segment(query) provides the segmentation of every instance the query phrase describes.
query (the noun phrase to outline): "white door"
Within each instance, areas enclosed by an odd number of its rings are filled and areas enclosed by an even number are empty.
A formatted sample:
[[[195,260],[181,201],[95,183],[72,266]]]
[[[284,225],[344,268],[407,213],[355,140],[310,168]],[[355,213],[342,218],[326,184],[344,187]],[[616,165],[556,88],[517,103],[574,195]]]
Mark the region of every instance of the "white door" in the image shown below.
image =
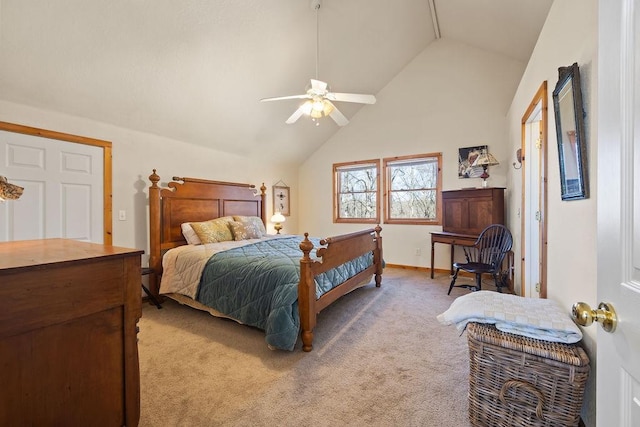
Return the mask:
[[[616,331],[607,334],[601,327],[597,327],[597,426],[640,427],[640,167],[634,168],[640,161],[640,2],[632,0],[600,1],[599,5],[598,92],[598,153],[596,161],[598,165],[597,190],[598,220],[597,224],[598,244],[598,301],[611,303],[617,312],[619,321]]]
[[[20,199],[0,204],[0,241],[9,241],[59,237],[104,244],[103,191],[103,148],[14,132],[0,131],[0,174],[8,177],[10,182],[25,188]]]

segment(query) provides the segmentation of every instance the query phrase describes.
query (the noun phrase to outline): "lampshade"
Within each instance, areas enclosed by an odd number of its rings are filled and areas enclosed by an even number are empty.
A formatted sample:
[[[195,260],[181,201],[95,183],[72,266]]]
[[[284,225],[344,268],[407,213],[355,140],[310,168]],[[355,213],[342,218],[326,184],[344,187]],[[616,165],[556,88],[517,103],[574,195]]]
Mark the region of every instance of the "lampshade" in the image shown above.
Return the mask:
[[[489,174],[487,172],[487,167],[490,166],[498,165],[499,163],[494,156],[485,149],[483,149],[482,153],[477,157],[472,166],[480,166],[483,168],[483,172],[481,176],[479,176],[483,179],[482,186],[487,188],[487,178],[489,178]]]
[[[286,217],[279,212],[275,212],[273,216],[271,218],[271,222],[274,223],[281,223],[286,221]]]
[[[482,166],[484,167],[498,165],[499,163],[493,155],[486,150],[483,150],[481,154],[477,157],[472,166]]]
[[[330,115],[334,108],[332,104],[326,100],[320,97],[317,97],[311,100],[308,100],[302,105],[303,113],[310,116],[315,119],[321,118]]]
[[[5,176],[0,176],[0,201],[9,200],[13,200],[17,199],[22,195],[24,188],[10,183],[7,180]]]

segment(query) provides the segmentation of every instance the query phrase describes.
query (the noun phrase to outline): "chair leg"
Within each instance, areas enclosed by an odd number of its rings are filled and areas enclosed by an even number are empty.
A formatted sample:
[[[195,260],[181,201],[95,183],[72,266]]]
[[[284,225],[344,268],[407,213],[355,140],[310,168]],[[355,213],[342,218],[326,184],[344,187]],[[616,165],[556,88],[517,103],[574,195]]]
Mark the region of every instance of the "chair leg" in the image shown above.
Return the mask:
[[[502,288],[503,284],[502,279],[497,273],[493,275],[496,286],[497,291],[500,293],[502,293]]]
[[[447,295],[449,295],[455,284],[459,271],[459,269],[456,269],[451,282],[450,285]]]
[[[474,291],[479,291],[481,290],[481,286],[482,274],[480,273],[476,273],[476,285]]]

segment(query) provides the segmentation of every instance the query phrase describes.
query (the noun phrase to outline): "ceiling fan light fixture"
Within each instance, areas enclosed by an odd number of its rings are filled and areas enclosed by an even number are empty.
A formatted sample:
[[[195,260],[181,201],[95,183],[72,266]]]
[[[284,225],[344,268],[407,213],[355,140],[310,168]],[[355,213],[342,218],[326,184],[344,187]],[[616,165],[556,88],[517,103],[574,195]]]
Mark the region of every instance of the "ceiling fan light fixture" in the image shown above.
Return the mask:
[[[313,108],[313,102],[312,100],[308,100],[304,102],[304,103],[300,108],[305,115],[309,116],[312,114]]]
[[[307,101],[311,106],[310,110],[308,115],[315,119],[319,119],[320,118],[329,116],[334,110],[334,106],[329,102],[325,100],[315,100],[313,101]],[[310,107],[305,107],[305,110],[309,108]]]
[[[334,108],[333,104],[325,100],[324,102],[323,100],[323,112],[325,116],[327,116],[331,114],[333,112]]]
[[[323,112],[322,110],[318,111],[319,110],[312,109],[310,116],[314,119],[318,119],[324,117]]]

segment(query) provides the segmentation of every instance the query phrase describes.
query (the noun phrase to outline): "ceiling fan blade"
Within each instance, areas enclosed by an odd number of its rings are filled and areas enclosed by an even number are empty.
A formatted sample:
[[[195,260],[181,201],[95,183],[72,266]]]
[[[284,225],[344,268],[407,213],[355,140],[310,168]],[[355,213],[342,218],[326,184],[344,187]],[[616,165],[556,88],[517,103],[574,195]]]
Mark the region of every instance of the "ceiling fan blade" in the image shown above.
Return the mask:
[[[304,104],[298,108],[286,121],[285,123],[288,124],[292,124],[294,123],[303,115],[304,111]]]
[[[310,98],[308,94],[303,94],[299,95],[295,95],[278,97],[266,98],[264,98],[260,100],[261,102],[274,101],[292,99],[305,99]]]
[[[328,83],[314,79],[311,79],[311,88],[314,92],[323,93],[326,91]]]
[[[330,101],[325,101],[330,103],[333,107],[332,111],[329,115],[339,126],[343,126],[349,123],[348,119],[334,106],[336,105],[331,104]]]
[[[343,93],[337,93],[331,92],[326,94],[326,98],[334,101],[349,102],[367,104],[375,104],[376,100],[375,96],[367,94]]]

